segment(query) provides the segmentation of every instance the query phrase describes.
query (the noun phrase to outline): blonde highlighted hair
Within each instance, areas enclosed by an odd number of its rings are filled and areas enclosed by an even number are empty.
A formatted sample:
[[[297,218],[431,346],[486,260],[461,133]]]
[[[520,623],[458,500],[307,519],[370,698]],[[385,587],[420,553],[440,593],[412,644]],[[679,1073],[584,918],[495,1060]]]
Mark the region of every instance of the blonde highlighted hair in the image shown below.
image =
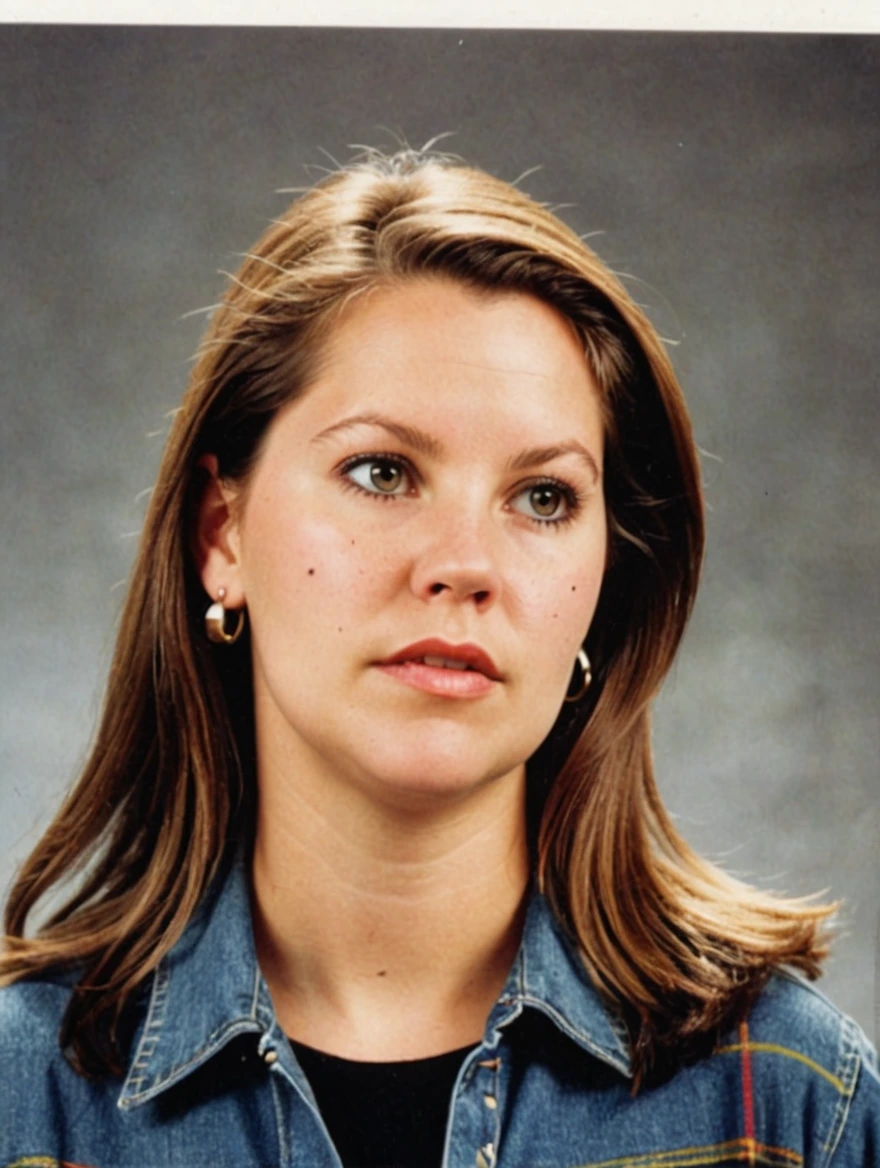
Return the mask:
[[[528,291],[573,322],[602,395],[606,419],[605,485],[611,552],[599,604],[587,641],[595,678],[583,701],[566,707],[528,767],[529,814],[537,878],[602,993],[620,1010],[631,1032],[637,1077],[655,1064],[685,1058],[741,1013],[772,967],[785,963],[816,977],[826,948],[821,924],[834,907],[772,897],[745,886],[696,856],[675,830],[657,795],[649,739],[649,706],[671,664],[694,602],[703,548],[703,514],[697,457],[684,401],[662,342],[621,283],[571,229],[517,188],[447,157],[404,150],[390,157],[371,152],[306,192],[278,219],[247,256],[213,316],[165,449],[126,600],[100,726],[83,775],[18,875],[7,905],[0,981],[7,983],[59,969],[76,971],[61,1039],[82,1074],[119,1073],[124,1058],[118,1027],[127,1003],[175,942],[234,848],[254,831],[255,775],[248,637],[231,648],[209,645],[203,633],[206,598],[189,551],[193,507],[202,485],[199,457],[212,451],[225,478],[243,481],[258,457],[262,438],[279,409],[309,387],[336,315],[352,296],[372,286],[437,275],[492,294]],[[33,938],[25,938],[27,916],[49,890],[80,872],[80,882]]]

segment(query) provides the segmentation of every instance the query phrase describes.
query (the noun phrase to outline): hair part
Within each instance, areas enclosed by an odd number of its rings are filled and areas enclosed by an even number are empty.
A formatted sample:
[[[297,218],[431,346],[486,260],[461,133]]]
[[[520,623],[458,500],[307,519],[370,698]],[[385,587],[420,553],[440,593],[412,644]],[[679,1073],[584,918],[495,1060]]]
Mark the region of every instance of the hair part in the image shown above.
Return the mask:
[[[481,294],[529,293],[557,309],[576,329],[601,394],[606,423],[605,485],[610,537],[609,564],[587,642],[594,669],[593,685],[577,707],[564,706],[552,731],[528,765],[529,815],[538,879],[598,987],[626,1019],[632,1038],[637,1082],[653,1066],[685,1057],[740,1014],[774,966],[787,963],[815,977],[827,948],[821,925],[834,907],[760,894],[696,856],[675,830],[658,797],[649,742],[649,706],[672,662],[694,602],[703,550],[703,514],[698,462],[685,403],[660,338],[619,281],[570,228],[513,186],[442,156],[403,151],[387,158],[374,151],[305,192],[246,255],[207,331],[161,462],[127,596],[96,740],[82,775],[14,882],[6,911],[6,951],[0,958],[0,983],[68,969],[77,976],[60,1037],[78,1071],[93,1076],[122,1073],[124,1054],[120,1023],[136,992],[177,940],[231,853],[253,835],[256,781],[249,639],[221,649],[205,641],[202,624],[207,599],[191,555],[193,513],[206,479],[198,459],[215,453],[221,476],[245,486],[273,417],[315,381],[335,322],[348,303],[372,288],[432,277],[455,280]],[[24,936],[27,917],[50,889],[79,874],[79,886],[31,939]]]

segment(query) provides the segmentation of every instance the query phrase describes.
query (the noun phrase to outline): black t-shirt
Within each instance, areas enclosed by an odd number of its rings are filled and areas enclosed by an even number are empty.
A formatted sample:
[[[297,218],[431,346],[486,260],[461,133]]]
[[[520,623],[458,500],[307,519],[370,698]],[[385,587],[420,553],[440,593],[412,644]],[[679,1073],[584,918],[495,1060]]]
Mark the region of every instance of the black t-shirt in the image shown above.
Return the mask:
[[[330,1055],[291,1040],[292,1049],[312,1088],[323,1119],[345,1168],[440,1168],[453,1086],[468,1047],[424,1059],[378,1063],[354,1061]]]

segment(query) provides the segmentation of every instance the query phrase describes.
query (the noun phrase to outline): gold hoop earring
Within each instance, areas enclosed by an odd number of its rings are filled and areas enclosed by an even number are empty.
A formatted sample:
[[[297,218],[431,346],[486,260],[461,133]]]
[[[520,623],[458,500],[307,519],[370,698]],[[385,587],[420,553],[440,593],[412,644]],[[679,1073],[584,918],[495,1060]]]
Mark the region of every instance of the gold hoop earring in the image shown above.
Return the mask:
[[[226,589],[222,587],[218,590],[218,599],[210,605],[205,614],[205,625],[207,638],[214,643],[231,644],[238,640],[244,628],[245,618],[244,608],[236,610],[237,622],[235,627],[231,632],[227,632],[225,626],[227,611],[223,604],[226,593]]]
[[[591,667],[588,657],[583,646],[578,652],[575,665],[579,665],[583,674],[582,684],[576,694],[572,695],[566,695],[564,702],[575,702],[579,700],[583,697],[590,685],[592,680]]]

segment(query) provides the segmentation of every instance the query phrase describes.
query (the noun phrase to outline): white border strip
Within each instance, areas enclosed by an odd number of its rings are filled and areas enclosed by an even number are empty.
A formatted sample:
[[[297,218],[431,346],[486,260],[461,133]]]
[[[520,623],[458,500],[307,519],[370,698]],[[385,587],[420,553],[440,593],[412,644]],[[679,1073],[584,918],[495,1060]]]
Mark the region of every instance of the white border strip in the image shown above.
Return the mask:
[[[258,26],[397,27],[474,29],[478,28],[679,31],[880,33],[880,4],[875,0],[713,0],[603,0],[414,0],[221,0],[0,0],[0,22]]]

